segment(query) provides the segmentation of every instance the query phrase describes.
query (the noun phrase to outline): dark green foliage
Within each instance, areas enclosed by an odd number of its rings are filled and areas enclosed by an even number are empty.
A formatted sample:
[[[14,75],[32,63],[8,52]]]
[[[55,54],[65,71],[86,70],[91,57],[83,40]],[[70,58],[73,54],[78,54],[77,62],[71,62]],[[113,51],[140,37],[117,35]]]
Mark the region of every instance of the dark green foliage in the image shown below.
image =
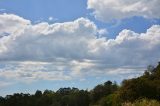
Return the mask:
[[[0,96],[0,106],[5,106],[5,98],[4,98]]]
[[[89,93],[88,91],[80,90],[76,88],[71,88],[73,89],[69,88],[60,88],[57,92],[57,94],[61,95],[60,100],[60,105],[63,106],[89,106]]]
[[[19,94],[7,95],[5,98],[1,97],[0,98],[0,106],[89,106],[90,101],[89,96],[89,92],[85,90],[80,90],[77,88],[60,88],[56,93],[50,90],[45,90],[42,95],[42,92],[40,91],[38,89],[34,95],[25,94],[21,93]]]
[[[114,93],[118,88],[117,84],[115,83],[110,82],[112,81],[108,81],[106,82],[102,85],[101,83],[101,85],[97,85],[91,92],[91,98],[93,103],[97,102],[98,101],[102,98],[109,95],[110,94]]]
[[[37,90],[35,94],[36,97],[38,98],[42,96],[42,92],[39,90]]]
[[[116,99],[116,94],[111,94],[107,96],[102,98],[102,100],[101,98],[99,102],[100,106],[119,106],[119,104],[117,100]]]
[[[119,90],[120,96],[120,98],[124,101],[136,101],[134,100],[144,98],[160,100],[160,64],[155,68],[154,68],[150,66],[149,70],[146,70],[144,74],[145,75],[139,76],[141,77],[131,79],[129,80],[125,80],[123,81],[121,89]]]

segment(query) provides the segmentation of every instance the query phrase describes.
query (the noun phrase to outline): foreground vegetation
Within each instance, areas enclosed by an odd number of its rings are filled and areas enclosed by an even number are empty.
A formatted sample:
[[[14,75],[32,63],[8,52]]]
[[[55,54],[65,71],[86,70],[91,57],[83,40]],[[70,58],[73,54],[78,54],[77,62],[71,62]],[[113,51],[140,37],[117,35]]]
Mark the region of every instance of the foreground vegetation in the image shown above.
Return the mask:
[[[108,81],[103,84],[98,85],[91,90],[90,91],[86,90],[80,90],[77,88],[61,88],[55,92],[50,90],[46,90],[42,93],[41,91],[37,90],[35,94],[31,95],[31,94],[16,93],[12,95],[8,95],[5,97],[0,97],[0,106],[160,106],[160,102],[159,104],[160,98],[160,62],[157,67],[149,66],[142,76],[136,78],[125,80],[122,82],[121,86],[119,86],[114,82]]]
[[[142,100],[138,100],[133,103],[129,102],[127,103],[123,103],[123,105],[121,106],[160,106],[160,102],[159,102],[155,100],[141,99]]]

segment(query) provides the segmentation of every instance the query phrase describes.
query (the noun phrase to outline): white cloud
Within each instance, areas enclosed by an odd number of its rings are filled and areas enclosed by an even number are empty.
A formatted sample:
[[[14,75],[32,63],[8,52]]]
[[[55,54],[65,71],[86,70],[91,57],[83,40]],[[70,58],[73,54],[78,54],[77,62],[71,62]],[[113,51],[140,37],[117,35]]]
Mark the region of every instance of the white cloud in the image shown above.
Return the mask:
[[[49,17],[48,20],[51,21],[57,21],[58,19],[53,17]]]
[[[9,14],[3,13],[5,14],[1,14],[0,17],[0,34],[4,33],[15,34],[19,34],[20,32],[21,31],[25,28],[30,24],[30,21],[28,20],[23,19],[23,18],[16,15],[10,14]]]
[[[44,62],[36,62],[26,61],[24,62],[1,62],[1,66],[2,68],[0,70],[0,78],[6,78],[4,79],[8,80],[12,79],[12,81],[19,82],[31,83],[31,82],[39,80],[71,80],[70,76],[65,75],[64,73],[63,66],[56,64]],[[56,66],[56,67],[54,66],[55,64]]]
[[[83,79],[87,76],[116,75],[123,75],[128,74],[138,74],[142,72],[147,65],[160,61],[160,25],[154,25],[145,32],[147,33],[136,33],[132,31],[125,29],[119,33],[115,39],[109,39],[102,37],[97,38],[97,34],[104,31],[98,29],[94,23],[89,20],[84,18],[80,18],[74,21],[61,23],[51,24],[45,23],[45,22],[33,25],[30,21],[18,16],[10,14],[2,14],[0,17],[0,34],[4,33],[10,33],[6,36],[2,36],[0,39],[0,77],[7,80],[14,79],[15,81],[30,82],[38,80],[69,80],[81,78]]]
[[[88,9],[93,9],[93,13],[96,18],[102,21],[107,22],[113,20],[118,20],[126,18],[129,18],[135,16],[140,16],[146,18],[160,18],[160,11],[159,13],[160,7],[160,0],[88,0]]]
[[[104,35],[108,34],[108,31],[105,29],[101,29],[98,31],[99,37],[103,37]]]
[[[53,20],[53,17],[49,17],[48,20],[51,21]]]

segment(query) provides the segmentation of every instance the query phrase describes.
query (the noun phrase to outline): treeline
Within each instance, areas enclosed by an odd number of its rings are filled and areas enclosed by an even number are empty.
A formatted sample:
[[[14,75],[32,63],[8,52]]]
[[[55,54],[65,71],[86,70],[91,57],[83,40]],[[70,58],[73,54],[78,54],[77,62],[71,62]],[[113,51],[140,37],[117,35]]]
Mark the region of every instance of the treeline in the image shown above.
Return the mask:
[[[144,106],[160,106],[160,102],[159,104],[160,98],[160,62],[157,67],[149,66],[142,76],[135,78],[126,80],[125,79],[119,87],[115,82],[108,81],[103,84],[102,84],[96,86],[91,90],[90,91],[86,90],[80,90],[77,88],[61,88],[55,92],[51,90],[46,90],[43,92],[39,90],[38,90],[32,95],[30,94],[16,93],[12,95],[8,95],[5,97],[0,97],[0,106]]]

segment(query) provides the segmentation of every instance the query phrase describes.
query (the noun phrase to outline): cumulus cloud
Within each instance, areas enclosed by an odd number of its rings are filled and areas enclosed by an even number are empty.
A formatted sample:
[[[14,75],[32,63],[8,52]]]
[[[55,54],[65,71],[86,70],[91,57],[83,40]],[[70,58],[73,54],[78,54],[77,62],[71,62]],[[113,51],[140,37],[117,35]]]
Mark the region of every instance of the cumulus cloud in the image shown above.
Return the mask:
[[[20,32],[21,31],[28,25],[31,24],[29,20],[25,20],[21,17],[17,16],[18,15],[9,14],[3,13],[5,14],[1,14],[0,17],[0,34],[4,33],[15,34],[19,34]],[[21,30],[19,30],[20,28]]]
[[[18,16],[11,14],[2,14],[0,17],[0,27],[2,27],[0,31],[1,36],[0,39],[0,77],[7,80],[12,79],[19,81],[26,82],[30,82],[38,80],[70,80],[84,78],[88,76],[115,75],[121,75],[130,74],[135,75],[142,72],[147,65],[158,62],[160,59],[160,25],[154,25],[145,32],[147,33],[138,33],[125,29],[119,33],[115,39],[108,39],[104,37],[96,37],[105,32],[105,29],[98,29],[94,23],[89,20],[85,18],[80,18],[74,21],[61,23],[49,24],[44,22],[32,25],[30,21]],[[6,36],[2,36],[4,32],[9,34]]]
[[[160,1],[158,0],[88,0],[88,9],[93,9],[93,13],[96,18],[102,21],[106,22],[114,20],[118,20],[126,18],[129,18],[135,16],[140,16],[146,18],[160,18],[160,14],[159,10],[160,10],[159,4],[160,6]]]

